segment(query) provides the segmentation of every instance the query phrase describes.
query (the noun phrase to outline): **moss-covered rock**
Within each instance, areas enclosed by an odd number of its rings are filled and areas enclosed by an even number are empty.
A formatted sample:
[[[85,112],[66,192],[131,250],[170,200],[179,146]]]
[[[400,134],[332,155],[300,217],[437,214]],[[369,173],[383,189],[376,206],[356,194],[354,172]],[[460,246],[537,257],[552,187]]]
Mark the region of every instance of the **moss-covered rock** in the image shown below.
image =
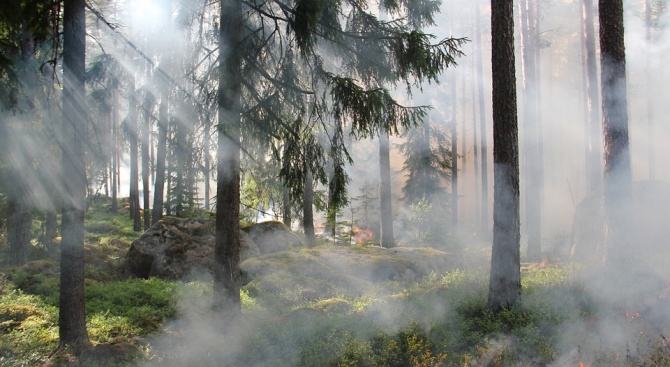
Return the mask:
[[[143,278],[154,276],[169,279],[185,279],[212,270],[214,256],[215,224],[211,219],[165,217],[147,230],[140,238],[133,242],[125,257],[125,263],[127,268],[132,275]],[[259,257],[263,254],[269,254],[302,244],[299,238],[281,223],[272,221],[255,224],[240,231],[241,243],[241,260]]]

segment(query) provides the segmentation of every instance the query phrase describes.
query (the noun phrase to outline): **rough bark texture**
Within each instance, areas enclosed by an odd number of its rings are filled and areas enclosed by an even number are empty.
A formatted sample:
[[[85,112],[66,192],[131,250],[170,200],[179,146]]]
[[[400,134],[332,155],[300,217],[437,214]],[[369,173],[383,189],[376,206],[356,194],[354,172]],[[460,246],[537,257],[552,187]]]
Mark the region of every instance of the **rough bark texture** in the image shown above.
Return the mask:
[[[392,196],[390,177],[390,147],[388,134],[382,131],[379,138],[379,151],[380,173],[380,207],[381,225],[380,230],[381,246],[387,248],[391,248],[395,246],[393,227]]]
[[[303,202],[303,225],[305,236],[305,242],[308,248],[315,246],[315,231],[314,226],[313,203],[314,192],[313,189],[313,176],[310,169],[306,168],[307,174],[306,172]]]
[[[585,128],[586,130],[586,161],[587,191],[590,192],[600,189],[602,184],[602,138],[601,127],[599,119],[599,111],[598,107],[599,103],[597,62],[594,26],[594,9],[592,0],[583,0],[582,6],[583,20],[583,33],[585,78],[586,86],[586,99],[587,119]]]
[[[240,143],[241,95],[241,53],[242,13],[240,0],[223,0],[221,4],[219,43],[220,53],[219,68],[218,111],[219,122],[217,156],[217,192],[214,279],[213,292],[213,309],[222,314],[224,325],[231,326],[241,314],[240,288],[241,284],[240,261],[239,211],[240,199]]]
[[[86,185],[86,176],[84,156],[84,141],[86,134],[86,110],[84,93],[85,57],[85,0],[64,0],[63,34],[63,78],[64,82],[63,93],[62,164],[62,184],[64,194],[62,200],[62,225],[59,317],[59,334],[61,346],[72,347],[77,355],[89,345],[86,323],[84,297],[84,220]]]
[[[494,160],[494,213],[493,242],[488,304],[491,309],[496,310],[506,307],[513,307],[517,304],[521,294],[520,269],[520,231],[519,208],[519,165],[514,44],[513,0],[491,0],[492,49],[493,117]]]
[[[169,92],[164,89],[159,108],[159,116],[157,125],[158,129],[158,141],[156,146],[157,152],[155,180],[154,183],[154,200],[152,212],[152,224],[156,223],[163,217],[164,197],[166,166],[167,146],[168,124],[168,108]]]
[[[31,209],[27,204],[25,197],[26,193],[22,193],[20,189],[17,197],[9,198],[7,202],[7,242],[9,246],[9,263],[13,265],[22,265],[26,263],[28,258],[28,249],[30,245],[32,220]]]
[[[630,246],[629,229],[633,219],[629,212],[632,206],[632,184],[629,148],[626,79],[626,67],[625,58],[623,4],[622,0],[599,0],[599,9],[601,62],[601,82],[604,148],[604,180],[606,216],[605,243],[608,251],[612,258],[610,262],[616,264],[625,259]]]

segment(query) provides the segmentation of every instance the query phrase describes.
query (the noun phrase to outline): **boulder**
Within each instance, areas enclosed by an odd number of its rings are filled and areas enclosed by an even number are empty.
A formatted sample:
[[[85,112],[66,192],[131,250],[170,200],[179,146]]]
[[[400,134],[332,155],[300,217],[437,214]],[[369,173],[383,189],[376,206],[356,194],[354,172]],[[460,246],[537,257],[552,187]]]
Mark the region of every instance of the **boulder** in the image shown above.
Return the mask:
[[[277,221],[266,221],[243,228],[243,229],[257,246],[260,251],[260,253],[264,255],[286,250],[292,247],[303,247],[303,243],[300,238],[290,231],[290,230],[284,223]]]
[[[207,219],[193,219],[166,217],[151,227],[138,239],[133,242],[125,258],[126,267],[132,275],[143,278],[154,276],[169,279],[183,279],[195,276],[198,272],[207,271],[211,272],[214,258],[215,222]],[[240,231],[242,245],[241,256],[242,261],[293,246],[302,245],[301,241],[284,226],[278,226],[271,222],[271,224],[260,223],[252,225]],[[252,237],[257,238],[263,247],[262,251]]]
[[[670,236],[670,183],[658,181],[646,180],[633,182],[633,210],[630,216],[632,223],[630,229],[634,244],[637,254],[658,257],[667,246],[658,246],[664,244]],[[604,255],[603,240],[604,212],[603,199],[603,191],[599,190],[590,194],[582,200],[576,208],[573,220],[571,256],[577,260],[594,260]]]

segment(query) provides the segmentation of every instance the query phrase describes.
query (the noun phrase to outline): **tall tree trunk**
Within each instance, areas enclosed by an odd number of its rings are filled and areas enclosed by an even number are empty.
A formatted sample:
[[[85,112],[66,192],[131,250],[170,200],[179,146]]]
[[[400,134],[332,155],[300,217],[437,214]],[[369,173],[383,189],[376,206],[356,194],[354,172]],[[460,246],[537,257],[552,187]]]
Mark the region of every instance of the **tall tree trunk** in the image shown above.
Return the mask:
[[[154,183],[154,202],[152,212],[152,223],[158,222],[163,216],[165,182],[166,166],[167,146],[168,124],[168,114],[169,92],[166,84],[164,86],[159,107],[159,114],[157,126],[158,128],[157,157],[156,164],[156,177]]]
[[[632,178],[629,148],[627,92],[626,87],[626,70],[624,36],[624,16],[622,0],[599,0],[599,12],[601,61],[601,82],[604,148],[604,178],[606,225],[605,230],[605,242],[607,249],[608,262],[617,268],[626,259],[631,246],[630,230],[633,219],[631,215],[632,201]]]
[[[203,151],[204,149],[204,165],[203,169],[204,183],[204,209],[209,212],[210,208],[210,185],[211,161],[210,152],[211,148],[210,143],[210,126],[211,120],[208,118],[204,125],[204,137],[205,135]],[[207,116],[209,117],[208,113]]]
[[[118,182],[119,150],[119,118],[118,95],[118,87],[115,82],[111,90],[112,95],[112,167],[112,197],[111,210],[114,215],[118,212],[118,195],[119,187]]]
[[[291,206],[290,189],[284,187],[283,190],[282,206],[283,212],[283,216],[282,220],[285,225],[289,228],[291,228],[292,222],[291,210]]]
[[[138,152],[138,132],[137,101],[134,78],[131,75],[129,85],[130,91],[128,113],[130,156],[130,177],[129,192],[130,218],[133,219],[133,227],[134,231],[141,231],[141,226],[139,196],[139,181]]]
[[[328,191],[328,204],[326,216],[325,233],[331,236],[335,239],[337,222],[337,210],[338,212],[337,204],[335,201],[335,189],[337,185],[337,176],[333,173],[329,180]]]
[[[451,137],[451,225],[455,228],[458,223],[458,145],[458,128],[457,130],[458,121],[456,117],[457,104],[456,91],[456,84],[455,71],[451,70],[450,76],[451,94],[451,119],[450,123]]]
[[[388,133],[384,132],[380,132],[379,137],[379,151],[380,173],[380,194],[381,238],[381,246],[385,248],[390,248],[395,247],[393,228],[392,193],[391,189],[390,170],[390,146]]]
[[[30,246],[32,221],[32,216],[31,209],[27,203],[27,193],[23,190],[19,190],[14,197],[7,198],[7,242],[9,246],[9,263],[12,265],[22,265],[26,263],[28,259],[28,250]],[[13,175],[20,180],[21,175]]]
[[[475,181],[473,186],[475,193],[475,228],[477,228],[477,232],[479,232],[479,226],[481,222],[481,191],[478,189],[481,182],[479,171],[480,164],[479,155],[479,143],[477,121],[477,100],[476,96],[478,88],[476,84],[478,79],[476,64],[476,58],[473,58],[473,63],[472,98],[472,110],[473,152],[474,179]],[[480,22],[479,3],[476,6],[476,27],[481,27]],[[476,42],[473,42],[474,54],[480,53],[479,44]]]
[[[649,176],[649,180],[655,180],[655,160],[654,137],[654,111],[652,85],[652,75],[650,62],[651,56],[651,25],[651,0],[645,0],[645,41],[646,45],[645,60],[645,76],[647,88],[646,106],[647,114],[647,136],[648,154]]]
[[[150,198],[150,184],[149,180],[150,174],[150,141],[151,119],[151,113],[153,109],[153,98],[147,90],[146,93],[143,110],[144,114],[144,120],[142,128],[141,156],[142,160],[142,172],[143,194],[143,220],[144,218],[143,228],[145,231],[150,227],[151,223]]]
[[[84,143],[86,136],[85,74],[85,0],[64,0],[63,31],[63,132],[61,144],[62,154],[62,185],[63,189],[62,206],[62,226],[59,313],[59,330],[60,346],[72,347],[75,354],[79,354],[90,345],[87,333],[84,298],[84,220],[86,185],[86,167],[84,159]]]
[[[313,199],[314,195],[313,186],[313,176],[310,168],[306,166],[306,171],[304,191],[303,202],[303,226],[305,237],[307,247],[312,247],[316,244],[314,223],[313,206]]]
[[[240,139],[241,117],[241,57],[242,9],[240,0],[222,0],[220,14],[219,48],[220,52],[219,63],[218,111],[219,126],[217,136],[217,184],[216,229],[214,268],[213,310],[222,314],[224,322],[228,327],[240,318],[241,310],[240,285],[241,287],[240,252],[241,248],[239,230],[240,182]]]
[[[494,213],[493,242],[488,301],[488,307],[495,310],[517,306],[521,293],[520,262],[519,176],[518,130],[517,119],[514,38],[513,0],[491,0],[492,68],[494,167]]]
[[[534,38],[535,33],[533,15],[534,11],[531,7],[531,0],[523,0],[519,2],[522,52],[522,76],[524,96],[523,111],[525,154],[524,165],[526,176],[526,192],[525,196],[526,216],[526,228],[528,236],[527,254],[530,261],[538,261],[541,257],[541,204],[540,173],[541,165],[539,151],[539,145],[540,139],[538,125],[538,115],[536,97],[536,58]]]
[[[488,196],[488,159],[487,140],[486,117],[485,107],[484,84],[483,66],[482,57],[483,50],[481,36],[481,26],[479,10],[479,5],[476,9],[477,20],[476,35],[476,42],[478,46],[478,52],[476,53],[477,73],[478,81],[477,85],[478,91],[479,121],[480,128],[481,168],[481,216],[480,231],[485,238],[489,238],[489,218],[488,209],[489,205]]]
[[[587,190],[590,192],[600,189],[602,186],[602,133],[598,107],[599,102],[598,83],[598,78],[594,24],[593,4],[592,0],[583,0],[582,4],[583,20],[583,30],[585,50],[586,83],[587,95],[586,97],[588,117],[586,124],[586,162]]]

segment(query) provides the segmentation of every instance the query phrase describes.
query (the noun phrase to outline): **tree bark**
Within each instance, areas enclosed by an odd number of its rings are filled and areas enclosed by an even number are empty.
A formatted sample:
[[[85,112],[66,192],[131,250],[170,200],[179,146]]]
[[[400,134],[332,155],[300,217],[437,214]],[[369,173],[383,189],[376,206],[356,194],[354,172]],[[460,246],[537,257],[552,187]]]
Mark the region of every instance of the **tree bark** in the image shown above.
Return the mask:
[[[16,196],[8,198],[7,203],[7,242],[9,246],[9,263],[12,265],[24,265],[28,259],[28,250],[30,245],[32,219],[31,208],[27,205],[26,198],[27,193],[20,189]],[[16,178],[20,180],[21,175],[15,175]]]
[[[84,220],[86,185],[86,167],[84,159],[84,143],[86,136],[85,75],[85,0],[64,0],[63,29],[63,138],[61,142],[62,156],[62,183],[63,187],[62,208],[61,273],[60,277],[59,330],[60,345],[73,348],[75,354],[79,354],[90,345],[86,327],[84,295]]]
[[[520,259],[519,179],[518,127],[517,120],[514,39],[513,0],[491,0],[492,65],[493,97],[494,183],[494,215],[493,242],[488,301],[488,307],[495,310],[517,306],[521,294]]]
[[[150,159],[150,141],[151,119],[151,112],[153,108],[153,98],[147,90],[146,93],[143,110],[144,114],[144,122],[142,128],[142,143],[141,147],[142,169],[143,197],[143,228],[145,231],[150,227],[151,223],[150,198],[150,168],[151,164]]]
[[[166,85],[162,90],[162,95],[159,107],[158,130],[158,134],[156,168],[156,177],[154,183],[154,202],[152,212],[152,223],[157,223],[163,216],[164,197],[166,166],[167,146],[168,124],[168,114],[169,92]]]
[[[220,52],[219,63],[218,110],[217,155],[217,185],[216,228],[213,297],[213,310],[221,314],[226,327],[232,326],[241,314],[240,288],[241,284],[239,220],[240,192],[240,142],[241,108],[241,51],[242,15],[241,2],[237,0],[222,0],[220,12],[219,48]]]
[[[114,215],[118,212],[118,186],[119,146],[119,139],[118,135],[119,127],[119,117],[118,94],[118,87],[117,82],[113,84],[111,93],[112,95],[112,165],[112,175],[111,179],[112,183],[112,197],[111,210]]]
[[[604,181],[606,224],[605,231],[606,256],[609,263],[616,267],[627,259],[632,246],[630,234],[633,218],[630,214],[632,206],[632,178],[629,148],[627,92],[626,87],[626,67],[624,37],[624,16],[622,0],[599,0],[601,83],[604,143]]]
[[[306,169],[303,203],[303,226],[305,237],[307,247],[314,247],[316,243],[314,223],[313,206],[313,199],[314,195],[313,186],[313,176],[311,170],[306,164],[305,171]]]
[[[133,227],[134,231],[141,231],[141,226],[139,196],[139,178],[138,155],[138,133],[137,100],[135,86],[135,79],[131,75],[129,85],[130,91],[128,113],[130,155],[130,179],[129,190],[130,218],[133,219]]]
[[[583,20],[583,33],[585,50],[584,59],[586,71],[586,102],[587,110],[586,133],[586,162],[587,190],[590,192],[598,190],[602,187],[602,133],[601,129],[599,111],[597,107],[599,103],[598,82],[598,73],[597,69],[593,6],[592,0],[583,0],[582,4]]]
[[[380,230],[381,246],[385,248],[391,248],[395,246],[393,227],[392,197],[390,173],[390,146],[388,133],[382,131],[379,135],[379,151],[380,173],[380,210],[381,222]]]
[[[450,123],[451,137],[451,225],[455,228],[458,223],[458,145],[458,128],[457,130],[458,121],[456,117],[457,104],[456,91],[456,84],[455,71],[451,70],[450,74],[451,96],[451,119]]]

